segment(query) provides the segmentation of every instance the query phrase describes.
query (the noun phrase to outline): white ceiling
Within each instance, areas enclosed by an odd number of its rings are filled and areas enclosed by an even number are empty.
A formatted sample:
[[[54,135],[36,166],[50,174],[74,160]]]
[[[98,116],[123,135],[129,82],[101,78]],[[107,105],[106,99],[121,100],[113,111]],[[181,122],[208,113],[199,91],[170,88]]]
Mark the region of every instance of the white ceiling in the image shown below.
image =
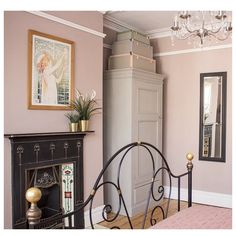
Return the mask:
[[[139,31],[147,33],[151,31],[155,31],[157,30],[169,28],[172,26],[174,17],[177,13],[176,11],[108,11],[110,12],[106,12],[105,17],[109,18],[107,19],[112,19],[119,23],[123,24],[123,26],[127,25],[127,27],[131,26],[129,27],[136,29]]]

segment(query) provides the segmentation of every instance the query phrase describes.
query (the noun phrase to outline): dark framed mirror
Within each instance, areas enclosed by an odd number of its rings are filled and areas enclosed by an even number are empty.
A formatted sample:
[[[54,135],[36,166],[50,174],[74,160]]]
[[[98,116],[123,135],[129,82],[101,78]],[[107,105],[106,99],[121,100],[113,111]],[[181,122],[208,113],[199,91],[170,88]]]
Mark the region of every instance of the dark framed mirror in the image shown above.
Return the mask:
[[[225,154],[226,134],[226,96],[227,76],[227,72],[215,72],[211,73],[200,73],[200,114],[199,137],[199,160],[225,162],[226,160]]]

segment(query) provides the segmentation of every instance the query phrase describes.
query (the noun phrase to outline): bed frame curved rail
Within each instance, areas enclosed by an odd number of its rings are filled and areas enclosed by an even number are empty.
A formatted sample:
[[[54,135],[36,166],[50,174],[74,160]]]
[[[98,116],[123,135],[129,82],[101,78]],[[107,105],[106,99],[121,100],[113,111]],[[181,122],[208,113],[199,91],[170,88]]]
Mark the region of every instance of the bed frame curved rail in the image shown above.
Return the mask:
[[[89,208],[89,216],[91,228],[94,229],[93,217],[92,213],[94,198],[99,189],[107,185],[114,187],[118,195],[119,203],[118,208],[112,217],[108,218],[106,212],[113,212],[112,206],[109,204],[105,205],[102,212],[102,218],[107,222],[114,222],[118,217],[123,206],[124,211],[125,211],[130,229],[133,229],[133,225],[126,205],[121,186],[121,181],[120,179],[122,166],[130,151],[136,147],[142,148],[146,150],[151,161],[152,165],[152,177],[150,181],[150,185],[143,219],[142,228],[144,228],[147,221],[147,217],[151,199],[156,203],[154,208],[151,210],[150,224],[153,225],[157,223],[157,219],[154,218],[154,213],[159,210],[161,211],[163,219],[167,219],[171,194],[172,182],[172,178],[178,179],[178,211],[180,211],[180,186],[182,177],[187,176],[188,178],[188,207],[192,207],[192,172],[193,166],[192,162],[193,156],[191,153],[187,154],[187,172],[180,175],[175,175],[172,173],[166,160],[162,153],[153,145],[145,142],[133,142],[121,148],[107,161],[97,178],[89,196],[75,211],[65,214],[62,212],[49,218],[41,219],[41,210],[37,207],[37,203],[40,199],[40,191],[36,188],[31,188],[27,190],[26,196],[31,196],[26,199],[31,203],[31,205],[27,212],[26,217],[30,229],[68,228],[73,228],[72,217],[82,211],[88,204]],[[167,174],[169,182],[169,190],[166,209],[165,209],[159,204],[164,197],[165,188],[162,184],[158,186],[158,196],[155,196],[155,181],[158,175],[163,173],[163,172]],[[104,174],[111,164],[120,157],[118,164],[117,176],[115,181],[111,181],[104,178]],[[160,157],[163,165],[157,169],[156,166],[154,155]],[[118,226],[113,226],[112,229],[118,229]],[[65,226],[65,219],[67,219],[67,226]]]

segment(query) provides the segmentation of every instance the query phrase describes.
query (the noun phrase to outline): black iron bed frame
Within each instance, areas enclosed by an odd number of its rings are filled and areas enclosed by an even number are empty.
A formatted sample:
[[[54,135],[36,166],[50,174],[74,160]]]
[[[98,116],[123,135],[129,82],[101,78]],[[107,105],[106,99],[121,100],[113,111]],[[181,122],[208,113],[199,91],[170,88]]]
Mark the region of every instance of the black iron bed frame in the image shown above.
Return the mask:
[[[41,211],[37,206],[37,202],[41,198],[37,195],[39,191],[34,192],[35,188],[27,190],[31,195],[30,201],[31,205],[26,215],[26,219],[28,220],[29,229],[42,229],[65,228],[73,228],[72,219],[73,216],[84,210],[85,206],[89,205],[89,216],[91,228],[94,229],[93,216],[92,218],[93,201],[97,191],[106,185],[112,185],[117,191],[119,199],[119,205],[118,209],[112,218],[108,218],[106,215],[107,212],[112,212],[112,206],[109,204],[105,205],[102,212],[102,217],[104,221],[109,222],[115,221],[119,215],[122,207],[123,206],[129,225],[130,229],[134,229],[126,205],[123,195],[120,182],[121,168],[127,153],[136,147],[142,147],[148,152],[151,159],[152,167],[152,176],[147,200],[142,225],[142,229],[144,229],[147,219],[147,215],[149,208],[151,197],[157,205],[151,210],[150,224],[153,225],[157,223],[157,219],[154,218],[154,212],[160,209],[163,219],[167,218],[171,194],[172,184],[172,178],[177,179],[178,185],[178,193],[177,208],[180,212],[180,195],[181,177],[188,176],[188,207],[192,207],[192,172],[193,166],[192,162],[193,156],[191,153],[187,154],[187,172],[180,175],[175,175],[172,173],[166,160],[162,153],[153,145],[145,142],[135,142],[127,145],[118,150],[107,162],[104,166],[99,175],[88,198],[80,205],[78,209],[72,212],[65,214],[62,211],[51,217],[45,219],[41,219]],[[169,181],[169,192],[167,200],[166,210],[159,204],[164,197],[165,188],[162,183],[158,188],[158,198],[154,194],[154,185],[157,175],[166,171]],[[118,169],[116,181],[103,180],[104,174],[113,161],[119,157],[121,158],[118,165]],[[162,161],[162,166],[156,169],[154,156],[153,154],[158,155]],[[69,219],[66,227],[64,223],[65,219]],[[113,229],[119,229],[118,225],[110,228]],[[32,198],[32,194],[36,196]]]

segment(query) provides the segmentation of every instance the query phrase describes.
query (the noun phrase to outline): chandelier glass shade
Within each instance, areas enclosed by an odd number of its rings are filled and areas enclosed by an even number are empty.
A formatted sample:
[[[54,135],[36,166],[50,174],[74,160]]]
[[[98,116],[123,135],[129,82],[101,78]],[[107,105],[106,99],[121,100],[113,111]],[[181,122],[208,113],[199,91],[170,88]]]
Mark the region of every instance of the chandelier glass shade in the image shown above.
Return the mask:
[[[193,43],[194,47],[199,46],[201,47],[207,45],[215,43],[218,41],[225,41],[228,37],[232,35],[232,26],[231,15],[227,15],[227,11],[199,11],[191,12],[187,11],[183,11],[176,15],[175,17],[173,25],[171,28],[172,35],[171,37],[173,45],[175,38],[183,40],[189,39],[188,40],[189,43]]]

